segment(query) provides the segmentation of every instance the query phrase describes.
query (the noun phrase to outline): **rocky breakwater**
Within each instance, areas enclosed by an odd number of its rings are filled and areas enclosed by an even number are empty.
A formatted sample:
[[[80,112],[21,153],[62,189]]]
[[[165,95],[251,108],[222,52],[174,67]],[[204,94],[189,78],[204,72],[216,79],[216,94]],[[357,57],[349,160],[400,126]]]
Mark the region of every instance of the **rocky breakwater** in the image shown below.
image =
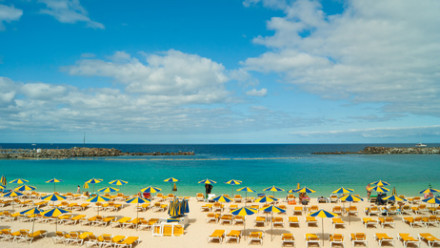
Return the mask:
[[[125,153],[117,149],[109,148],[81,148],[75,147],[68,149],[4,149],[0,149],[0,159],[55,159],[78,158],[108,157],[129,156],[173,156],[194,155],[194,152],[169,152],[163,153],[159,152],[147,153]]]
[[[440,154],[440,147],[385,147],[367,146],[369,147],[365,147],[363,150],[356,152],[346,152],[342,151],[328,152],[317,152],[311,154],[322,155],[333,155],[356,154]]]
[[[440,154],[440,147],[366,147],[361,151],[359,152],[362,154]]]

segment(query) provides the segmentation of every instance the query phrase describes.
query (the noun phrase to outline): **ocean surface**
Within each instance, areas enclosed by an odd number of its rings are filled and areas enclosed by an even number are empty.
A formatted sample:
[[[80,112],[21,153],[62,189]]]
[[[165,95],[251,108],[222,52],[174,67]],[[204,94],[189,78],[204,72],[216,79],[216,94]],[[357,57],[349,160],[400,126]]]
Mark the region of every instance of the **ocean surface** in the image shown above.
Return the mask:
[[[105,181],[95,185],[90,185],[89,191],[109,186],[108,182],[115,179],[122,179],[128,181],[127,185],[119,187],[122,193],[132,194],[149,185],[162,188],[163,193],[171,193],[172,184],[163,182],[168,177],[179,178],[176,194],[180,196],[193,196],[198,192],[204,192],[204,184],[197,184],[200,180],[208,178],[217,181],[212,192],[216,194],[226,193],[230,194],[240,187],[249,186],[261,194],[263,189],[274,185],[286,190],[286,192],[276,192],[274,196],[285,196],[287,191],[296,187],[299,182],[301,186],[307,186],[317,191],[311,197],[327,196],[334,190],[341,186],[355,189],[355,193],[366,196],[365,185],[380,178],[390,183],[389,189],[395,187],[398,194],[415,195],[430,185],[440,189],[440,155],[312,155],[313,152],[328,151],[358,151],[369,145],[382,146],[411,147],[415,144],[293,144],[217,145],[152,145],[116,144],[0,144],[0,148],[24,148],[28,149],[47,148],[94,147],[115,148],[127,152],[162,152],[195,151],[195,156],[122,157],[101,158],[91,159],[87,158],[54,160],[0,160],[0,173],[6,176],[8,182],[16,178],[25,178],[40,191],[53,191],[53,184],[44,182],[49,179],[55,177],[64,181],[55,185],[58,192],[76,192],[77,185],[82,186],[89,178],[100,178]],[[224,183],[231,179],[243,180],[243,184],[233,187]],[[8,183],[8,189],[17,185]],[[440,146],[439,144],[427,144],[431,146]]]

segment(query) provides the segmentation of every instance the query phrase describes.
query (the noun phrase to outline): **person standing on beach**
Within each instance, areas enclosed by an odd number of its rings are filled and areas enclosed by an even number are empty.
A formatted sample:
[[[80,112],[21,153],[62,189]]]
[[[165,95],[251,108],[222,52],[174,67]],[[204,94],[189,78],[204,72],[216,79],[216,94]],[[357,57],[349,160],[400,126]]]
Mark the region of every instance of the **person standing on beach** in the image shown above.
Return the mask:
[[[77,193],[80,194],[81,192],[79,184],[77,187]]]
[[[369,183],[366,187],[367,194],[367,198],[369,201],[371,194],[371,188]]]
[[[213,187],[211,184],[205,184],[205,189],[206,197],[204,198],[208,199],[208,195],[210,194]]]

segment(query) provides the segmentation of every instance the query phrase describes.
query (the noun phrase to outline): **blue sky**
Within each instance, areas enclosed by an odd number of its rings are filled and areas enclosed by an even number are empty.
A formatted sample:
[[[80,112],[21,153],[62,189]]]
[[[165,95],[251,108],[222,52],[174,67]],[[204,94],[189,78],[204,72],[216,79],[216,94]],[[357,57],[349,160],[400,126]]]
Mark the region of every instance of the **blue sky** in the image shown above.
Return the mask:
[[[81,142],[85,132],[89,143],[386,143],[416,142],[438,143],[440,135],[440,31],[440,3],[434,0],[412,1],[391,0],[387,1],[336,0],[322,1],[302,0],[136,1],[96,0],[0,0],[0,142],[56,143],[61,142]]]

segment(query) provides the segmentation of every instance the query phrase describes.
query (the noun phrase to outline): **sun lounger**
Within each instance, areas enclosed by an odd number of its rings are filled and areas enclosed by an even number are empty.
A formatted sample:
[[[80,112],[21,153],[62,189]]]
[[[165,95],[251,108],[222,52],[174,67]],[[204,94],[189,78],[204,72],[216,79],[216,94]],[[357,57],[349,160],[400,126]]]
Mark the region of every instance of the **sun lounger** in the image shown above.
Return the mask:
[[[333,247],[333,245],[336,245],[344,247],[343,240],[344,242],[344,236],[341,234],[330,234],[330,247]]]
[[[234,198],[234,202],[237,203],[241,203],[242,201],[242,196],[240,195],[235,195]]]
[[[123,240],[124,241],[115,242],[115,247],[122,248],[126,247],[131,248],[134,246],[132,245],[139,242],[139,237],[135,236],[130,236]]]
[[[284,219],[281,217],[273,217],[272,220],[272,227],[284,227]]]
[[[414,227],[416,225],[422,227],[426,224],[423,223],[422,217],[402,217],[402,221],[405,223],[406,223],[412,227]]]
[[[219,211],[222,212],[224,209],[224,205],[220,203],[214,203],[212,209],[212,211],[217,212],[215,211]]]
[[[213,222],[218,223],[218,221],[220,214],[215,213],[211,212],[209,213],[207,213],[206,218],[206,222],[208,223]]]
[[[310,216],[306,216],[306,223],[308,226],[313,225],[317,225],[317,219],[314,217]]]
[[[291,233],[282,233],[281,240],[282,238],[282,247],[289,245],[293,247],[294,245],[295,240],[293,234]]]
[[[137,207],[137,211],[147,211],[150,207],[150,203],[145,203],[141,204],[141,205]],[[121,206],[122,208],[122,205]]]
[[[303,209],[303,207],[301,206],[296,206],[295,205],[293,214],[296,215],[302,215]]]
[[[103,234],[99,236],[98,235],[98,239],[97,237],[99,244],[99,246],[102,247],[112,246],[112,235],[110,234]]]
[[[221,215],[220,219],[220,223],[223,224],[232,224],[233,217],[232,214],[223,214],[225,215]]]
[[[64,238],[64,244],[78,244],[82,241],[79,238],[80,233],[75,231],[73,231],[69,233],[65,233]]]
[[[347,213],[350,215],[357,215],[358,213],[357,207],[355,206],[351,206],[347,209]]]
[[[30,241],[28,242],[30,243],[36,239],[44,237],[47,235],[47,231],[45,230],[39,230],[32,233],[26,233],[20,236],[17,240],[17,242],[23,241],[24,242]]]
[[[257,216],[256,219],[255,226],[265,226],[266,221],[266,217],[262,216]]]
[[[375,237],[378,242],[379,247],[382,247],[384,241],[385,242],[392,244],[394,247],[394,242],[393,238],[389,236],[385,233],[377,233],[376,232]]]
[[[366,248],[368,244],[365,233],[351,233],[351,239],[353,248],[356,244],[363,244]]]
[[[113,227],[124,227],[125,222],[126,223],[129,223],[131,221],[131,217],[123,217],[121,218],[112,222],[114,223]]]
[[[429,233],[421,233],[417,236],[419,236],[419,239],[425,241],[428,245],[429,247],[433,247],[437,245],[440,246],[440,239],[436,237]]]
[[[288,216],[288,221],[289,227],[296,226],[300,227],[299,226],[299,221],[297,216],[290,216],[289,218]]]
[[[380,215],[380,211],[378,207],[377,206],[374,206],[367,208],[366,212],[368,215],[369,216],[374,215],[378,215],[376,216]]]
[[[404,247],[408,247],[408,244],[410,244],[417,247],[421,247],[420,246],[421,241],[420,240],[413,237],[408,233],[400,233],[397,235],[397,239],[403,242]]]
[[[339,199],[336,195],[331,195],[330,198],[330,202],[332,203],[336,203],[340,200]]]
[[[375,220],[369,217],[366,217],[362,219],[362,221],[365,226],[365,228],[368,228],[368,226],[378,227],[376,226],[379,224],[378,220]]]
[[[393,218],[391,217],[380,217],[379,218],[378,217],[379,223],[382,227],[383,228],[387,225],[391,227],[395,227],[395,223]]]
[[[211,211],[213,206],[213,204],[206,204],[202,206],[201,205],[201,209],[202,213],[204,211]]]
[[[306,247],[309,247],[309,245],[318,245],[316,246],[320,247],[320,240],[318,236],[316,234],[306,233],[305,236],[306,243]]]
[[[333,229],[339,228],[337,227],[345,228],[345,222],[340,218],[334,218],[332,219]]]
[[[196,196],[197,201],[204,201],[205,199],[204,194],[202,193],[197,193]]]
[[[151,218],[148,220],[142,220],[139,226],[138,227],[139,229],[143,229],[147,230],[150,229],[159,222],[159,219],[157,218]]]
[[[84,244],[87,246],[85,247],[91,247],[96,246],[100,247],[100,243],[99,242],[98,237],[97,237],[93,234],[89,234],[87,240]]]
[[[2,229],[0,235],[0,239],[3,241],[11,241],[14,239],[14,235],[13,237],[12,234],[11,229]]]
[[[75,216],[70,219],[65,221],[64,224],[71,224],[75,225],[80,223],[81,222],[85,219],[86,215],[77,215]]]
[[[209,242],[218,241],[218,243],[222,243],[223,239],[225,236],[225,230],[222,230],[218,229],[214,231],[208,238],[208,244]]]
[[[228,207],[230,211],[232,211],[238,209],[238,205],[236,204],[232,204]]]
[[[433,215],[427,217],[425,216],[423,216],[422,219],[423,224],[427,227],[432,226],[437,226],[437,216]]]
[[[342,215],[342,207],[340,206],[335,206],[332,208],[332,212],[339,215]]]
[[[255,232],[251,232],[249,235],[249,244],[252,244],[254,242],[259,242],[262,246],[263,244],[263,232],[259,231]]]
[[[233,217],[234,224],[238,225],[240,224],[244,224],[245,217],[243,216],[241,216],[237,215]]]
[[[397,213],[397,207],[395,206],[391,206],[387,208],[387,216],[392,215],[396,215]]]
[[[240,240],[242,235],[242,231],[240,230],[232,230],[227,234],[226,235],[226,242],[230,242],[235,241],[237,243],[239,243]]]
[[[401,207],[401,214],[410,214],[408,215],[412,214],[412,210],[410,206],[409,205],[405,205]]]
[[[319,209],[317,205],[313,205],[311,206],[306,210],[309,212],[315,212],[319,210]]]

